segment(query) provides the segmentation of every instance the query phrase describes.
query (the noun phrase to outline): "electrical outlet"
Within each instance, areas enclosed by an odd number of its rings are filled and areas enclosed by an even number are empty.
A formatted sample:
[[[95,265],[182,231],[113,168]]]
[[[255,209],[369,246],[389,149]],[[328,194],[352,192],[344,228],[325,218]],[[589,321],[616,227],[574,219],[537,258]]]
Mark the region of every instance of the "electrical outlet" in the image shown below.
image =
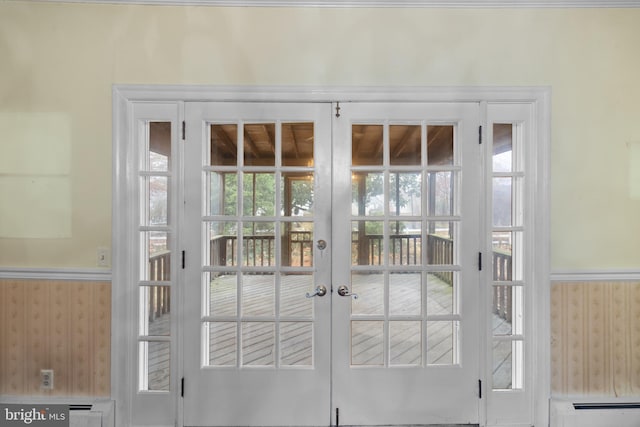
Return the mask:
[[[53,390],[54,388],[54,370],[52,369],[41,369],[40,373],[41,385],[41,389],[46,390]]]
[[[109,248],[103,247],[98,247],[97,250],[97,266],[100,267],[109,267],[110,265],[110,253]]]

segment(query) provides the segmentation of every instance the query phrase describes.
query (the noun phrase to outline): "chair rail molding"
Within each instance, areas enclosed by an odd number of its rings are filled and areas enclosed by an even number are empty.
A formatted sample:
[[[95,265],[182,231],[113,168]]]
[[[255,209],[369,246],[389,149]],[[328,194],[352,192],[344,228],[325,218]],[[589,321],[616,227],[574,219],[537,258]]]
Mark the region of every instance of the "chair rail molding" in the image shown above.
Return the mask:
[[[33,268],[11,267],[0,267],[0,280],[19,280],[23,279],[48,280],[54,281],[58,280],[73,281],[104,282],[110,282],[112,278],[110,269],[100,269],[60,268]]]
[[[551,282],[608,282],[631,281],[640,281],[640,269],[587,269],[583,270],[579,269],[563,269],[551,271]]]

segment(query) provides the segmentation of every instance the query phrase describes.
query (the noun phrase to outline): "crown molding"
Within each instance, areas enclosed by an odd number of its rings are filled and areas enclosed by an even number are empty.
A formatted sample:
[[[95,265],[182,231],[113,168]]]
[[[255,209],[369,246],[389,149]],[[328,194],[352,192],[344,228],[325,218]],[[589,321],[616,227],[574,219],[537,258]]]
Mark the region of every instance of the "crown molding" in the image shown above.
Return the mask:
[[[134,4],[184,6],[246,7],[302,7],[325,8],[640,8],[640,0],[8,0],[12,1],[24,1],[54,3],[118,4]]]

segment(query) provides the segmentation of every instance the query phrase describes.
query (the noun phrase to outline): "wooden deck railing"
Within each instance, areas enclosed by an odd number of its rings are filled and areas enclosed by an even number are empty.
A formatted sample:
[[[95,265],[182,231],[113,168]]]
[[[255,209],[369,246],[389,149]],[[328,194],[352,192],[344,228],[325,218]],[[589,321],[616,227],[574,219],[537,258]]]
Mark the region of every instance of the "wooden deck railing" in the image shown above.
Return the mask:
[[[149,286],[148,316],[150,321],[154,320],[165,314],[170,312],[170,286],[157,285],[155,286]],[[171,272],[171,251],[163,251],[149,258],[149,281],[169,281]]]
[[[389,261],[391,265],[415,265],[420,258],[421,243],[419,234],[398,234],[389,236],[390,242],[390,250]],[[352,261],[361,265],[382,265],[382,249],[383,235],[367,235],[363,236],[355,230],[352,234],[352,245],[357,245],[359,251],[353,251],[360,258]],[[448,265],[453,264],[453,240],[445,237],[429,234],[427,238],[427,264],[432,265]],[[493,313],[511,323],[512,309],[512,285],[498,285],[493,287]],[[507,282],[512,280],[512,255],[499,251],[494,251],[492,259],[493,269],[493,280]],[[451,286],[453,282],[453,272],[440,271],[432,273]]]
[[[493,313],[511,323],[512,317],[512,286],[508,285],[499,285],[494,286],[493,301]],[[512,280],[512,258],[511,254],[493,250],[493,281],[503,281],[507,282]]]
[[[244,235],[243,240],[243,265],[252,267],[267,266],[275,266],[275,235]],[[313,244],[311,231],[293,231],[288,233],[289,239],[283,239],[282,244],[286,246],[282,253],[282,264],[289,266],[310,266]],[[216,266],[233,266],[237,264],[238,249],[237,237],[221,235],[210,239],[210,264]]]
[[[275,235],[244,235],[243,240],[243,265],[254,267],[275,265]],[[422,247],[420,234],[390,234],[390,248],[389,261],[391,265],[415,265],[419,263]],[[310,265],[310,257],[313,248],[312,233],[308,231],[297,231],[289,233],[290,237],[284,244],[289,245],[289,251],[284,251],[283,258],[289,256],[289,260],[283,260],[284,265]],[[360,258],[360,264],[369,265],[381,265],[383,260],[383,235],[370,235],[360,236],[356,231],[352,235],[352,245],[358,245],[359,251],[354,251]],[[233,236],[216,236],[210,240],[210,264],[216,266],[234,266],[237,262],[237,238]],[[432,265],[444,265],[453,264],[453,240],[440,236],[429,234],[427,238],[427,264]],[[150,321],[170,311],[170,288],[166,286],[150,286],[149,311]],[[508,285],[496,285],[493,294],[493,313],[510,322],[512,314],[512,287]],[[494,250],[492,259],[493,281],[512,281],[512,258],[510,254]],[[149,259],[149,280],[154,281],[170,280],[170,252],[162,252]],[[453,272],[435,272],[436,277],[451,285],[453,282]]]

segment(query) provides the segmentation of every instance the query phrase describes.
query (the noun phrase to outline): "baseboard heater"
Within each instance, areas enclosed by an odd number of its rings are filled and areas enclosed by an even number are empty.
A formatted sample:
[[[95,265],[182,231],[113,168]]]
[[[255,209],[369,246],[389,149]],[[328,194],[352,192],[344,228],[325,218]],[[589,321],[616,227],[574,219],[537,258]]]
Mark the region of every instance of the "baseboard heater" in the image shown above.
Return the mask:
[[[69,427],[115,427],[114,406],[114,401],[98,401],[90,404],[73,404],[69,405]]]
[[[636,427],[640,426],[640,402],[576,402],[556,400],[552,400],[551,404],[550,423],[550,427]]]

